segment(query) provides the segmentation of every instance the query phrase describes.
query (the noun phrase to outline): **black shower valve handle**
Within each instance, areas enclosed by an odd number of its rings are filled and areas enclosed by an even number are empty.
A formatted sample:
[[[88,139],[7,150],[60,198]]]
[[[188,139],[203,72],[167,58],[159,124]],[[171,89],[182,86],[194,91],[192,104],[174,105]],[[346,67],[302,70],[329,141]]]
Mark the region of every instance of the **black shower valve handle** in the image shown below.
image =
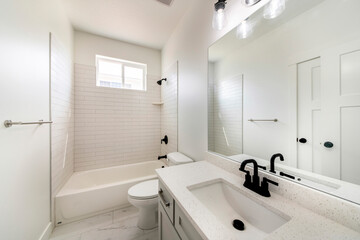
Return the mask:
[[[168,144],[168,137],[166,134],[162,140],[161,138],[161,145],[164,141],[165,144]]]

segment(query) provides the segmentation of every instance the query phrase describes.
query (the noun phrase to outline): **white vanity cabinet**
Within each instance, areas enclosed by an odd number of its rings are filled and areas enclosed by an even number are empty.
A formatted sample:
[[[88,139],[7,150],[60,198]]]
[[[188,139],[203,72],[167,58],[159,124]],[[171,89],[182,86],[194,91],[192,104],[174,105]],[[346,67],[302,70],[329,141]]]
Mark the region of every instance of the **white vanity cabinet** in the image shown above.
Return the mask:
[[[159,204],[158,208],[159,212],[159,240],[203,240],[199,234],[188,219],[165,187],[163,183],[159,180]]]
[[[160,208],[160,204],[164,209],[165,211],[168,216],[171,223],[173,224],[174,214],[174,200],[172,196],[170,195],[169,191],[165,188],[164,184],[160,181],[159,182],[159,189],[158,193],[159,197],[159,210]]]
[[[201,236],[199,234],[195,229],[191,223],[180,208],[179,209],[179,205],[175,202],[175,213],[174,222],[175,228],[182,240],[202,240]]]
[[[159,239],[162,240],[181,240],[181,239],[178,235],[172,223],[167,215],[167,214],[163,206],[159,202],[159,209],[158,207],[159,215]]]

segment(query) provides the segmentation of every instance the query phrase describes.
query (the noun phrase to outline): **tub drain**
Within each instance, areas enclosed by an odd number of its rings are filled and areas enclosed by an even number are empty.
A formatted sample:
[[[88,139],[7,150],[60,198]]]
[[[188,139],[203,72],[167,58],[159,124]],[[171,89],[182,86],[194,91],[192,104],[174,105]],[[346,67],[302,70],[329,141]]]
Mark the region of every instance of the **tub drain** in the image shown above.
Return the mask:
[[[233,220],[233,227],[238,230],[241,231],[245,230],[245,226],[243,222],[241,220],[237,219]]]

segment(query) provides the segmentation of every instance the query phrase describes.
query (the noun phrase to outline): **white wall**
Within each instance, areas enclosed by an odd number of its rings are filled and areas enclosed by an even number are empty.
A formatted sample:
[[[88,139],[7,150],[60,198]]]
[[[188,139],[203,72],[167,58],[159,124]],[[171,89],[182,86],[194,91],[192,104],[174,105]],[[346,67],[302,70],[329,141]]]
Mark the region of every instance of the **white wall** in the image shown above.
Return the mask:
[[[148,74],[150,75],[161,76],[161,54],[159,50],[145,47],[128,43],[107,38],[79,31],[75,31],[75,63],[80,64],[91,66],[95,66],[95,56],[96,54],[138,62],[148,64]]]
[[[75,39],[75,164],[75,171],[87,170],[91,169],[156,160],[160,153],[160,106],[151,104],[153,102],[160,102],[160,92],[161,88],[156,82],[161,77],[160,66],[160,51],[126,43],[82,32],[75,32]],[[138,62],[147,64],[147,90],[143,91],[97,87],[96,82],[95,54]]]
[[[54,200],[56,195],[72,174],[74,169],[74,85],[74,75],[73,52],[68,52],[63,44],[55,34],[51,34],[51,39],[51,101],[51,118],[53,122],[51,130],[51,151],[52,203],[52,220],[55,220],[54,211]]]
[[[48,120],[50,116],[49,69],[49,32],[56,34],[64,44],[64,48],[67,53],[72,54],[73,31],[59,1],[37,0],[30,1],[26,0],[4,0],[1,5],[0,12],[0,63],[1,67],[0,76],[0,121],[7,119],[18,121],[32,121],[41,119]],[[50,125],[36,126],[13,126],[7,130],[1,123],[0,128],[0,150],[1,154],[0,169],[1,182],[0,227],[1,238],[10,240],[27,239],[39,239],[45,229],[49,226],[50,218]]]
[[[188,10],[168,41],[162,51],[162,68],[166,69],[177,60],[179,61],[179,84],[178,115],[178,127],[179,131],[178,140],[178,150],[182,152],[196,160],[203,160],[204,154],[207,150],[207,70],[208,63],[207,54],[207,50],[210,45],[239,23],[257,9],[269,1],[263,1],[253,7],[247,8],[243,6],[239,0],[229,0],[227,6],[228,22],[228,26],[220,32],[213,30],[211,26],[212,21],[213,7],[215,1],[199,0]]]

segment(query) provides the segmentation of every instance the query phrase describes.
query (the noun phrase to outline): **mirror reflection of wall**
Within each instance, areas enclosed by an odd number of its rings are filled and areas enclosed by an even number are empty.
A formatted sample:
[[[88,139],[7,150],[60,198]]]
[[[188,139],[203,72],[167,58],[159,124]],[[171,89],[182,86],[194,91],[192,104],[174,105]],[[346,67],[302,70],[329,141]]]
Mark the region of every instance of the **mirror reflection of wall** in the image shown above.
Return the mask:
[[[209,63],[209,103],[208,107],[209,111],[209,150],[227,156],[237,155],[242,153],[242,108],[243,102],[242,95],[242,75],[232,76],[234,77],[223,76],[221,68],[222,67],[221,62],[214,61]]]
[[[230,32],[209,48],[209,60],[213,73],[209,75],[209,88],[214,87],[213,101],[210,93],[209,98],[215,107],[215,89],[220,79],[230,79],[243,74],[243,87],[240,92],[243,96],[243,115],[241,128],[234,128],[242,138],[242,152],[224,152],[210,145],[211,141],[215,142],[215,116],[223,111],[220,109],[209,113],[209,150],[235,159],[244,154],[267,160],[275,153],[280,152],[285,156],[285,161],[278,165],[296,175],[321,182],[336,182],[337,186],[349,183],[360,185],[360,149],[357,143],[360,136],[360,49],[360,16],[357,12],[360,8],[360,1],[356,0],[306,0],[302,1],[288,0],[285,12],[278,18],[271,20],[264,19],[260,10],[249,18],[254,29],[252,36],[246,39],[236,39],[236,28]],[[248,119],[275,119],[279,122],[252,122]],[[213,125],[210,124],[213,115]],[[233,115],[237,111],[230,111]]]

